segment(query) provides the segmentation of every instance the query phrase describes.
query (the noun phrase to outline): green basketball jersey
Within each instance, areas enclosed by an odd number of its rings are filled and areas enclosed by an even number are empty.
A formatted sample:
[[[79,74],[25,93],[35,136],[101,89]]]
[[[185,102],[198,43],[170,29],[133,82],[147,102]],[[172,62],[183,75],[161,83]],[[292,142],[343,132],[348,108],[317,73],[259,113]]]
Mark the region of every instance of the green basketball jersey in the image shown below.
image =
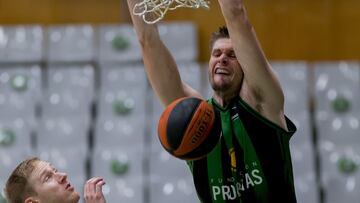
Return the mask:
[[[188,164],[192,172],[195,186],[199,198],[201,202],[208,203],[212,202],[221,203],[235,202],[238,203],[275,203],[280,202],[295,203],[296,199],[293,178],[292,166],[289,148],[289,141],[296,129],[295,125],[286,117],[288,132],[262,116],[248,105],[238,96],[225,107],[220,107],[213,98],[208,101],[213,105],[217,118],[213,133],[221,133],[221,137],[217,145],[209,155],[202,159],[194,161],[189,161]]]

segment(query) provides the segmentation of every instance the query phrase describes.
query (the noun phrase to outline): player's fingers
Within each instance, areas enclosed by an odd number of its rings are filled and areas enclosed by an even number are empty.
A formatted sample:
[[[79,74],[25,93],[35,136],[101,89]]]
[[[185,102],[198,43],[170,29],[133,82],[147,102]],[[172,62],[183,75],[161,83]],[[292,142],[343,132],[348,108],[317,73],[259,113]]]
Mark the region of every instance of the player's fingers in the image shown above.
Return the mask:
[[[84,190],[84,195],[85,199],[87,197],[92,197],[96,192],[96,185],[98,182],[103,180],[103,179],[98,177],[94,177],[90,179],[86,182]]]
[[[96,183],[96,194],[101,194],[102,196],[102,186],[106,184],[104,180],[101,179],[101,180]]]
[[[84,197],[87,198],[91,191],[90,190],[90,183],[92,179],[90,179],[85,183],[84,188]]]

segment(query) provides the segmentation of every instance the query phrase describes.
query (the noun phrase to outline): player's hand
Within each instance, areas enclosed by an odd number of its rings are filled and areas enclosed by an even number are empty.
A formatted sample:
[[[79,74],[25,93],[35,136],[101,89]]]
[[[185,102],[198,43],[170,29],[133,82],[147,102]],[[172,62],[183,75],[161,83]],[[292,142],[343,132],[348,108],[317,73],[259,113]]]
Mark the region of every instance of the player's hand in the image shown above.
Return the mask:
[[[88,203],[106,203],[104,196],[102,192],[102,187],[105,183],[105,182],[102,178],[98,177],[94,177],[94,178],[89,179],[86,183],[84,187],[84,194],[85,202]]]
[[[243,0],[218,0],[222,13],[225,19],[228,28],[233,26],[230,25],[234,24],[231,22],[236,22],[240,20],[243,22],[247,22],[242,20],[245,19],[246,19],[246,10],[244,5]]]

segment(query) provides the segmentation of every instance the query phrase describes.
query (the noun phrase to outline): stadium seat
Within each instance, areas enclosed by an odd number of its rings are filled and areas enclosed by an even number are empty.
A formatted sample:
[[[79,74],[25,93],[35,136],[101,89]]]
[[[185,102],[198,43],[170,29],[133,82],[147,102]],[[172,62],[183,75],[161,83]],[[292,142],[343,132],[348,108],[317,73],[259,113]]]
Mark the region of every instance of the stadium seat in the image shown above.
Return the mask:
[[[285,114],[294,114],[305,111],[308,111],[309,107],[308,106],[309,98],[308,87],[309,81],[308,77],[307,64],[304,62],[275,62],[277,61],[271,63],[274,70],[280,82],[282,88],[284,92],[285,100]]]
[[[43,49],[44,39],[43,28],[38,25],[31,25],[27,26],[17,25],[15,26],[0,26],[0,61],[5,63],[20,62],[40,62],[43,58]]]
[[[88,62],[94,60],[95,56],[95,31],[91,25],[84,24],[82,25],[74,25],[52,26],[48,27],[47,34],[48,35],[47,60],[52,63],[55,62]]]
[[[98,60],[101,62],[118,62],[122,63],[137,62],[141,61],[142,59],[140,47],[135,31],[131,25],[121,24],[123,25],[103,25],[99,27],[99,31],[100,39],[99,45]]]
[[[300,145],[291,145],[291,152],[293,165],[293,169],[295,176],[299,175],[303,175],[305,173],[311,173],[315,174],[315,169],[314,150],[311,142],[307,142],[309,143],[304,143]]]
[[[186,177],[181,177],[177,178],[171,177],[151,176],[150,187],[150,203],[154,203],[177,202],[199,202],[196,193],[193,183],[192,178]]]
[[[92,172],[91,176],[96,176],[103,177],[107,184],[103,187],[103,192],[108,202],[130,202],[139,203],[143,202],[143,151],[139,145],[140,144],[135,144],[122,147],[110,147],[106,149],[102,148],[96,148],[92,160]]]
[[[169,22],[167,23],[163,23],[158,25],[160,36],[164,43],[168,48],[174,57],[176,61],[181,62],[187,62],[196,61],[198,57],[198,39],[196,26],[190,22]]]
[[[0,203],[6,203],[5,194],[3,190],[0,192]],[[4,188],[5,186],[5,181],[7,180],[0,180],[0,188]]]
[[[13,66],[8,65],[4,66],[0,66],[0,113],[1,111],[0,117],[4,118],[15,117],[21,117],[25,118],[34,119],[35,118],[36,106],[40,101],[42,92],[41,69],[39,65],[19,65]]]
[[[173,177],[180,178],[191,177],[191,172],[188,167],[185,161],[176,158],[171,155],[166,151],[163,148],[160,143],[156,146],[153,143],[151,150],[151,155],[148,157],[150,161],[150,172],[151,176],[156,176],[164,178],[168,178]]]
[[[39,121],[39,125],[37,135],[37,142],[38,148],[52,148],[65,149],[69,147],[73,147],[86,148],[88,144],[88,136],[90,121],[88,117],[53,117],[45,116]]]
[[[91,65],[51,65],[48,70],[47,74],[48,82],[47,88],[45,90],[43,104],[43,114],[50,116],[90,116],[90,108],[94,98],[94,76],[94,67]]]
[[[306,172],[308,173],[299,174],[295,175],[294,180],[297,202],[302,203],[316,203],[320,202],[320,198],[318,186],[315,173],[313,172]]]
[[[98,106],[99,117],[113,118],[120,119],[131,119],[131,117],[144,117],[146,113],[146,107],[145,109],[146,99],[147,82],[143,68],[139,65],[131,66],[126,65],[122,66],[108,66],[104,65],[101,69],[101,75],[102,82],[99,95]]]
[[[140,145],[144,142],[145,126],[145,118],[141,116],[135,116],[125,119],[118,119],[102,117],[97,120],[95,131],[95,142],[94,142],[97,147],[103,147],[105,148],[110,146],[116,146],[120,147],[129,145],[130,144],[136,144]]]
[[[315,162],[315,153],[311,128],[309,108],[310,94],[308,91],[309,85],[309,81],[308,64],[302,61],[294,62],[285,62],[273,61],[271,64],[279,80],[285,96],[285,115],[290,118],[297,127],[297,131],[290,140],[290,150],[292,157],[293,169],[296,193],[298,202],[303,203],[311,202],[316,203],[320,201],[319,196],[319,192],[317,184]]]
[[[338,144],[344,144],[359,143],[360,140],[358,134],[360,127],[360,115],[359,117],[360,110],[360,92],[358,90],[360,82],[360,72],[359,65],[356,63],[338,62],[340,63],[320,63],[315,65],[315,77],[316,83],[315,89],[316,109],[315,113],[319,136],[320,140],[331,141]]]
[[[131,179],[127,180],[116,178],[104,178],[106,185],[103,186],[103,193],[105,197],[107,202],[124,202],[139,203],[143,203],[144,201],[143,188],[142,177],[138,176],[133,176],[135,177],[128,177]]]
[[[0,121],[0,151],[12,151],[16,152],[17,150],[21,151],[22,150],[29,150],[32,148],[31,141],[31,134],[33,131],[32,126],[33,128],[32,122],[28,120],[18,117],[19,118],[14,117],[10,118],[4,119],[6,118],[1,118]]]
[[[324,189],[326,203],[339,203],[337,202],[350,203],[357,202],[360,198],[360,175],[359,171],[360,159],[360,154],[359,145],[356,146],[333,144],[330,142],[322,142],[320,146],[321,174],[321,182]]]

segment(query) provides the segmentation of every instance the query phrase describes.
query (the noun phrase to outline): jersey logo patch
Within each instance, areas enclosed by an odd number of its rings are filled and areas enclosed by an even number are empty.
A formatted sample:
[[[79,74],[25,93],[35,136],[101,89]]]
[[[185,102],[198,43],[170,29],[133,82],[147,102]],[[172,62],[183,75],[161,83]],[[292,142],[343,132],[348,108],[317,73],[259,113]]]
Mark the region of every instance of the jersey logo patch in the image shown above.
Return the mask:
[[[236,172],[236,159],[235,152],[234,148],[230,148],[228,151],[230,157],[231,163],[231,168],[232,172]]]

